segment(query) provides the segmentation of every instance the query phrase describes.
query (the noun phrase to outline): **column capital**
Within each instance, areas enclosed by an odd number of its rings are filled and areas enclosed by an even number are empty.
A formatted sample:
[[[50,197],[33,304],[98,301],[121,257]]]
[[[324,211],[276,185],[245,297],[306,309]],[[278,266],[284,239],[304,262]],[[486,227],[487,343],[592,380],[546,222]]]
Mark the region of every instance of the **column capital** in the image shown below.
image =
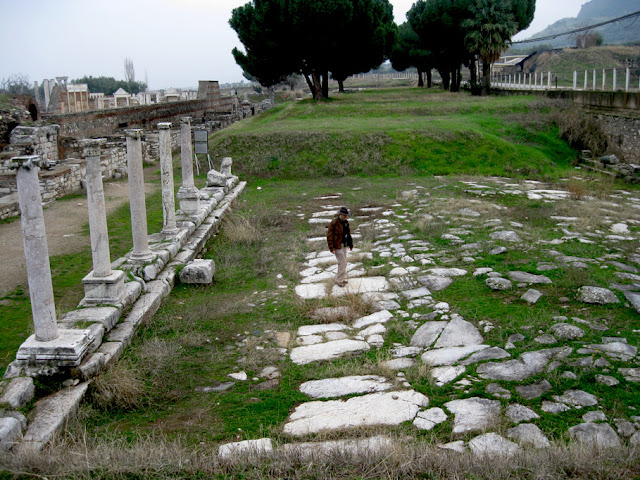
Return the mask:
[[[163,122],[157,124],[157,128],[161,130],[168,130],[171,128],[172,124],[171,122]]]
[[[99,157],[101,152],[101,145],[105,144],[107,140],[104,138],[100,138],[96,139],[84,139],[79,141],[79,144],[82,149],[83,155],[84,158],[91,157]]]
[[[126,137],[134,139],[141,139],[143,130],[141,129],[126,129],[125,132]]]
[[[186,117],[182,117],[181,120],[181,124],[188,124],[190,125],[192,118],[193,117],[188,116]]]
[[[31,156],[20,156],[11,158],[12,168],[17,169],[21,167],[29,170],[34,167],[38,167],[41,165],[42,161],[41,157],[37,155],[33,155]]]

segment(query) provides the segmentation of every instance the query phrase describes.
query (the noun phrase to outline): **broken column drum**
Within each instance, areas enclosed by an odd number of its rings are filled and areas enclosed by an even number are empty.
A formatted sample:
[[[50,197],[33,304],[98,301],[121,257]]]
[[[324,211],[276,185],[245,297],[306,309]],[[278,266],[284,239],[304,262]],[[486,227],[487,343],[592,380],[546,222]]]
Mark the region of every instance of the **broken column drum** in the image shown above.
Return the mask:
[[[189,215],[195,214],[199,208],[199,194],[198,190],[195,186],[193,170],[193,154],[191,138],[191,117],[183,117],[181,120],[181,155],[182,177],[182,185],[178,192],[178,197],[180,205],[180,209],[184,214]]]
[[[170,129],[172,124],[168,122],[158,124],[159,134],[159,149],[161,172],[162,195],[163,217],[163,227],[162,232],[166,235],[175,235],[178,231],[176,223],[173,172],[171,144],[171,133]]]
[[[150,261],[155,257],[149,248],[145,196],[141,143],[142,130],[138,129],[131,129],[126,131],[126,142],[128,177],[133,244],[133,249],[129,260],[135,263],[145,263]]]
[[[39,156],[13,157],[12,162],[18,167],[16,177],[20,210],[29,289],[36,340],[43,342],[51,341],[58,337],[58,333],[47,242],[39,181],[38,175],[40,160]]]
[[[119,303],[125,295],[124,281],[125,273],[119,270],[112,271],[111,264],[105,202],[100,157],[102,144],[107,141],[104,139],[91,139],[81,141],[86,164],[86,174],[88,209],[93,267],[93,271],[83,278],[85,296],[80,305],[113,304]]]

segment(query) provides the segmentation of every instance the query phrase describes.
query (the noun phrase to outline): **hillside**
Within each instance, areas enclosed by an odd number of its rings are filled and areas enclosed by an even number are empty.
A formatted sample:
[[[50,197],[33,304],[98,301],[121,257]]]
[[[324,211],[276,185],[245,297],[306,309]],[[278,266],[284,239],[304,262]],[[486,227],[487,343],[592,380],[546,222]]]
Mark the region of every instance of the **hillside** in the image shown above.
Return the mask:
[[[529,60],[532,64],[527,66],[533,70],[530,71],[551,71],[557,74],[566,74],[568,79],[570,79],[574,70],[581,72],[585,70],[601,69],[605,68],[610,69],[614,67],[622,69],[626,68],[628,60],[636,59],[640,57],[640,47],[636,46],[629,46],[617,45],[615,46],[607,46],[595,47],[584,49],[568,48],[549,51],[544,51],[534,56]]]
[[[536,34],[531,38],[538,38],[561,33],[582,27],[599,23],[640,10],[640,5],[637,0],[593,0],[583,5],[580,12],[576,18],[565,18],[558,21]],[[620,44],[640,42],[640,21],[627,20],[599,27],[597,31],[602,34],[605,44]],[[540,42],[557,48],[562,47],[575,46],[575,37],[566,35],[552,40],[545,40]]]

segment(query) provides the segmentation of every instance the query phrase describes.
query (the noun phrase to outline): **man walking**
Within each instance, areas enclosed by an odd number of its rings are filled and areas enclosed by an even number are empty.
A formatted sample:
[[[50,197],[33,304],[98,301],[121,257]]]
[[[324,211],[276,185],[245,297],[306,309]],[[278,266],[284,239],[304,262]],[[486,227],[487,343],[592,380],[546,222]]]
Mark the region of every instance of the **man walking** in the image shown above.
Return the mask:
[[[333,219],[328,228],[327,238],[329,249],[336,257],[338,264],[338,268],[335,282],[337,286],[344,287],[347,283],[346,277],[347,257],[347,248],[353,250],[353,241],[351,236],[349,224],[347,218],[349,214],[349,210],[345,207],[341,207],[335,219]]]

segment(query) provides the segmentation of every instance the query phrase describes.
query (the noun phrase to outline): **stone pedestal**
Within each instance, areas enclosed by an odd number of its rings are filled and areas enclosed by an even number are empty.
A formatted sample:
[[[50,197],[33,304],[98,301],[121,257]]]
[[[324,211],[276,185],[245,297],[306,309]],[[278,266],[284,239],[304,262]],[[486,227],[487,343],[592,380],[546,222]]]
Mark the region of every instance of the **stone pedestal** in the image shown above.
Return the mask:
[[[193,154],[191,136],[191,117],[183,117],[181,120],[181,150],[182,184],[177,195],[182,213],[186,215],[192,215],[196,213],[200,207],[198,190],[195,186],[193,170]]]
[[[133,249],[130,258],[130,262],[141,264],[147,263],[153,260],[155,256],[149,247],[148,238],[144,181],[142,159],[141,140],[142,130],[138,129],[126,130],[128,179],[133,242]]]
[[[91,344],[91,339],[87,330],[64,329],[59,329],[59,334],[55,339],[48,341],[40,341],[36,339],[35,335],[31,335],[20,347],[16,355],[16,360],[27,363],[32,366],[43,365],[62,366],[66,367],[79,365],[84,357],[87,353]]]
[[[84,288],[85,296],[79,305],[84,306],[90,306],[103,304],[108,305],[116,305],[122,303],[126,293],[124,282],[126,276],[124,271],[118,270],[113,270],[109,276],[96,276],[94,270],[82,279]]]
[[[159,135],[159,149],[161,172],[162,195],[163,217],[163,226],[162,233],[169,237],[175,235],[178,231],[176,223],[173,172],[171,144],[171,122],[158,123]]]

